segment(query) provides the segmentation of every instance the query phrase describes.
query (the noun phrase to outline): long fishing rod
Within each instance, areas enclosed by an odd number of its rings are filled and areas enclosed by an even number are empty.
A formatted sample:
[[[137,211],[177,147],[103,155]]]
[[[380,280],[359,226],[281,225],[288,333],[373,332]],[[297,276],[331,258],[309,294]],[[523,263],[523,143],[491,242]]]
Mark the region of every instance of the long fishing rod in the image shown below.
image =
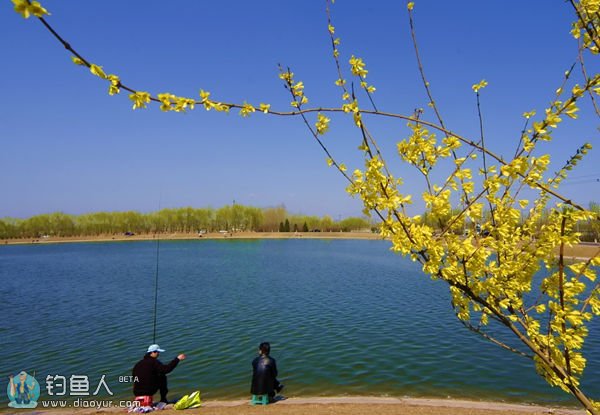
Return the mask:
[[[157,316],[158,289],[159,266],[160,240],[159,226],[160,228],[160,199],[159,202],[159,207],[157,219],[156,238],[157,236],[156,253],[155,281],[154,292],[154,299],[153,322],[153,339],[152,343],[156,345],[156,338]]]

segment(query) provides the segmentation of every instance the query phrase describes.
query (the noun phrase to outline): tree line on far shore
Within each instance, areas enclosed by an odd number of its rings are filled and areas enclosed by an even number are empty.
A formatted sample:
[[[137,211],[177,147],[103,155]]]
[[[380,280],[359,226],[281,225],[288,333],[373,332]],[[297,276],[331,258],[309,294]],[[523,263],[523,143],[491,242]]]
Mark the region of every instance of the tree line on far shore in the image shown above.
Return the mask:
[[[0,219],[0,239],[31,238],[39,238],[45,236],[63,237],[129,234],[174,233],[217,232],[221,231],[234,232],[254,231],[259,232],[332,232],[371,231],[376,228],[368,218],[351,217],[336,221],[328,215],[321,217],[289,214],[284,206],[260,208],[235,204],[216,209],[210,208],[195,208],[191,207],[162,209],[156,212],[142,213],[136,211],[116,212],[100,212],[77,215],[71,215],[59,212],[38,215],[25,219],[6,218]]]
[[[358,217],[351,217],[336,221],[331,217],[326,215],[322,217],[289,214],[284,206],[260,208],[236,204],[225,206],[218,209],[185,207],[181,208],[169,208],[149,213],[141,213],[136,211],[116,212],[100,212],[77,215],[71,215],[59,212],[38,215],[25,219],[6,218],[0,219],[0,239],[31,238],[39,238],[45,235],[61,237],[129,234],[217,232],[221,231],[234,232],[327,232],[376,231],[379,225],[370,219]],[[600,241],[600,219],[578,223],[577,230],[581,235],[582,241]],[[429,212],[424,212],[421,220],[434,228],[441,229],[445,226],[444,218],[433,218]],[[477,232],[477,223],[465,222],[462,229],[464,233]],[[588,208],[600,215],[600,204],[591,202]],[[449,219],[460,210],[457,208],[448,214]],[[540,226],[547,222],[543,216]]]

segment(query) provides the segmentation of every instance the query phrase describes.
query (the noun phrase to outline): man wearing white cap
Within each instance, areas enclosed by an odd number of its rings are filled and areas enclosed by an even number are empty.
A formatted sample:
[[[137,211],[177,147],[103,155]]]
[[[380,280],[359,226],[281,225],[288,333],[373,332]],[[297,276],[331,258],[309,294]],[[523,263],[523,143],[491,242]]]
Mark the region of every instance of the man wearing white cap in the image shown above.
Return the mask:
[[[144,406],[148,406],[152,404],[152,396],[158,391],[160,391],[161,401],[167,403],[167,394],[168,392],[166,375],[172,371],[178,364],[182,360],[186,358],[186,354],[180,354],[166,365],[161,363],[158,359],[159,353],[166,351],[162,349],[156,344],[149,346],[143,359],[138,362],[134,367],[132,372],[134,383],[133,392],[136,397],[144,397]]]

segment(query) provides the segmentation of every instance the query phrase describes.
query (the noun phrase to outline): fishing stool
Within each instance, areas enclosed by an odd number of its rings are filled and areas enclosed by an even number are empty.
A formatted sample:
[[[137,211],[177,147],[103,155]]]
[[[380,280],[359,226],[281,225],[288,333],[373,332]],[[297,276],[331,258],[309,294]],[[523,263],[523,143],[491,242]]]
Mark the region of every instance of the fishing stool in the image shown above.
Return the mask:
[[[269,398],[268,394],[260,395],[254,395],[253,393],[250,403],[252,405],[258,405],[256,404],[263,405],[267,405],[269,402]]]
[[[152,407],[153,405],[153,396],[136,396],[134,401],[140,406],[143,407]]]

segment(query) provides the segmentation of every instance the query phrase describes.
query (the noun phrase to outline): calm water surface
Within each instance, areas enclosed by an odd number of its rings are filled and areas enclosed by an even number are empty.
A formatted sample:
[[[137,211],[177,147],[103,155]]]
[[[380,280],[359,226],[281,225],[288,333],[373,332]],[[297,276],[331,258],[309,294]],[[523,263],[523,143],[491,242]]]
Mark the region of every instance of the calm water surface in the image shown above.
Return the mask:
[[[352,395],[446,397],[571,405],[573,401],[538,378],[529,361],[485,342],[463,328],[453,315],[446,286],[424,276],[417,265],[390,252],[386,241],[318,240],[203,240],[160,242],[157,342],[168,351],[160,356],[164,363],[182,351],[189,356],[170,376],[171,398],[199,388],[206,399],[248,397],[251,363],[259,342],[270,340],[287,396]],[[132,367],[153,340],[154,283],[157,252],[156,242],[128,242],[124,243],[90,243],[0,247],[0,351],[0,391],[5,409],[7,374],[25,370],[37,377],[44,393],[46,375],[87,375],[92,393],[103,374],[115,397],[130,398],[131,384],[119,383],[119,377],[130,375]],[[600,398],[600,330],[596,323],[587,344],[592,357],[583,385],[590,395]]]

